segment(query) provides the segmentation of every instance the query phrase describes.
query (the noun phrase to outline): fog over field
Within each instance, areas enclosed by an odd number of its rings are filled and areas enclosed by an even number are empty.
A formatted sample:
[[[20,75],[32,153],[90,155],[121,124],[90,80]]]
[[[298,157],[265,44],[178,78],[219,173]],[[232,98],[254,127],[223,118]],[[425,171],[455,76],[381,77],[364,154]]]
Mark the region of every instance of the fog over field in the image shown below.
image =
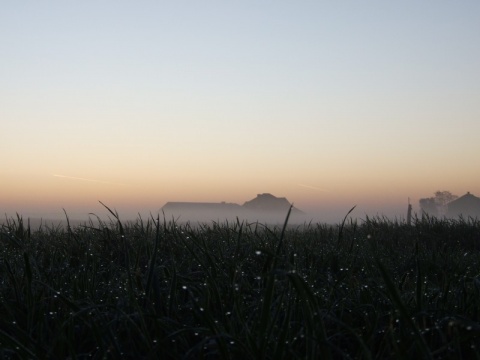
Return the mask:
[[[135,212],[130,209],[117,209],[105,204],[112,210],[117,212],[121,220],[127,222],[133,222],[141,218],[145,220],[158,217],[163,221],[174,221],[178,223],[184,223],[188,222],[192,224],[201,223],[210,224],[214,222],[221,223],[229,222],[230,223],[239,221],[249,223],[257,222],[270,225],[282,225],[290,209],[286,208],[270,211],[250,210],[240,207],[232,209],[217,209],[201,205],[205,203],[196,203],[199,205],[180,209],[171,209],[165,206],[150,212],[140,211]],[[355,206],[354,210],[348,215],[349,219],[365,220],[367,216],[374,217],[386,217],[392,220],[405,221],[407,214],[407,205],[398,208],[386,209],[382,212],[375,209],[366,209],[354,204],[324,210],[306,209],[302,208],[291,212],[288,221],[289,225],[300,225],[308,223],[316,223],[337,224],[341,223],[349,211]],[[98,225],[98,219],[105,221],[116,221],[109,211],[99,203],[91,207],[96,209],[90,212],[71,212],[66,209],[61,211],[44,214],[38,213],[20,213],[25,223],[29,220],[33,228],[37,228],[41,224],[49,226],[66,226],[67,215],[71,225],[92,224]],[[17,219],[15,214],[6,214],[4,218],[0,219],[0,223],[5,223],[6,219]],[[222,203],[212,203],[217,205]]]

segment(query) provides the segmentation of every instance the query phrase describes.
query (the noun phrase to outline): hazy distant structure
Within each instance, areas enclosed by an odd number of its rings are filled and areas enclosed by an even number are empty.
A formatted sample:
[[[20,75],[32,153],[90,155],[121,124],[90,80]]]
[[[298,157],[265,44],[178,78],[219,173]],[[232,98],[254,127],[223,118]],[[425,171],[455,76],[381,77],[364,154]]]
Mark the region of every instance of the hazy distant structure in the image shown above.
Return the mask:
[[[178,217],[185,220],[198,220],[203,221],[233,219],[238,218],[242,219],[257,220],[268,222],[282,222],[284,219],[291,205],[285,197],[276,197],[268,193],[258,194],[256,198],[246,202],[242,206],[238,204],[222,202],[218,203],[204,202],[168,202],[160,209],[168,216]],[[292,209],[291,216],[296,216],[303,215],[304,212],[294,207]]]
[[[285,212],[289,209],[291,205],[285,197],[276,197],[271,194],[267,193],[259,194],[258,193],[257,197],[251,200],[244,203],[243,207],[249,210],[258,211],[264,211]],[[298,209],[294,207],[291,212],[297,212],[304,213]]]
[[[438,216],[437,204],[436,203],[434,198],[433,197],[431,198],[426,198],[420,199],[419,203],[422,215],[422,217],[426,215],[427,214],[431,216]]]
[[[448,204],[458,198],[458,196],[453,194],[448,191],[436,191],[434,197],[420,199],[419,202],[423,218],[426,215],[439,217],[443,218],[443,217],[447,216],[448,208]]]
[[[167,202],[162,208],[163,211],[168,212],[196,211],[234,211],[241,210],[241,206],[237,204],[233,203],[229,203],[223,202],[219,203],[199,202]]]
[[[468,191],[466,194],[452,201],[447,204],[448,208],[447,213],[448,218],[455,218],[460,216],[467,217],[480,218],[480,198],[475,196]]]

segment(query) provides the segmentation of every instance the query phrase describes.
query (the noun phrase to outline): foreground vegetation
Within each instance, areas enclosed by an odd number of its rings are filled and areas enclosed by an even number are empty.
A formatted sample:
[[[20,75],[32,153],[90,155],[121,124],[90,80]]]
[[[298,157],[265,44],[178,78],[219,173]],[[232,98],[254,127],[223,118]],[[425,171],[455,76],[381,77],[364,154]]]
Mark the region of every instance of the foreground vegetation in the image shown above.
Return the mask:
[[[414,220],[412,224],[380,218],[368,218],[359,222],[349,220],[337,226],[318,224],[279,227],[242,223],[179,224],[159,218],[141,219],[133,223],[122,223],[114,211],[109,222],[96,219],[76,228],[43,226],[33,232],[20,217],[7,220],[0,230],[0,358],[64,358],[79,359],[90,358],[279,359],[283,358],[368,359],[404,358],[447,359],[480,358],[480,223],[474,220],[441,220],[430,218]]]

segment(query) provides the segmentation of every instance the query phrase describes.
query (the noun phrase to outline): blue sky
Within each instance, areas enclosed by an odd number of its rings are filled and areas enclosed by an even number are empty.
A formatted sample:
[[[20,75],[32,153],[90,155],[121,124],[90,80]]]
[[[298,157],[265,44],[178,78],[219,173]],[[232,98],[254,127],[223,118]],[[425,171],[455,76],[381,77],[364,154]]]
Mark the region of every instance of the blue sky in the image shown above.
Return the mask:
[[[105,1],[62,2],[4,1],[0,6],[0,151],[5,154],[0,161],[0,173],[8,211],[40,213],[65,207],[81,213],[104,197],[123,211],[156,210],[169,200],[245,201],[262,192],[272,192],[314,212],[359,202],[361,211],[393,213],[404,206],[405,199],[429,196],[436,190],[449,190],[462,196],[467,190],[480,195],[480,168],[474,154],[479,153],[480,109],[480,2],[472,1],[387,2],[383,1],[303,2],[209,2]],[[100,180],[96,183],[57,177],[51,174]],[[105,188],[107,182],[130,185],[126,188]],[[82,206],[73,194],[81,194]]]

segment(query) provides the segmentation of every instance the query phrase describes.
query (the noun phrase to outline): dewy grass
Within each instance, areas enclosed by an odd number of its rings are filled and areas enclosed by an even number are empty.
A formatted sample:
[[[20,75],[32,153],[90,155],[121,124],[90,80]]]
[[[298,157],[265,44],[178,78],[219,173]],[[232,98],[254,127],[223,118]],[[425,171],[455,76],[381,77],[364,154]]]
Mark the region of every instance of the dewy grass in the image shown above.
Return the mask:
[[[182,224],[159,217],[122,224],[116,212],[106,207],[113,218],[108,224],[97,218],[81,226],[67,228],[42,226],[38,230],[30,229],[20,215],[5,222],[0,229],[0,358],[175,358],[340,359],[430,358],[439,359],[480,358],[480,328],[480,223],[474,219],[442,220],[434,218],[414,219],[412,225],[383,218],[367,218],[360,222],[344,220],[338,227],[322,224],[288,225],[288,216],[282,228],[246,222]]]

